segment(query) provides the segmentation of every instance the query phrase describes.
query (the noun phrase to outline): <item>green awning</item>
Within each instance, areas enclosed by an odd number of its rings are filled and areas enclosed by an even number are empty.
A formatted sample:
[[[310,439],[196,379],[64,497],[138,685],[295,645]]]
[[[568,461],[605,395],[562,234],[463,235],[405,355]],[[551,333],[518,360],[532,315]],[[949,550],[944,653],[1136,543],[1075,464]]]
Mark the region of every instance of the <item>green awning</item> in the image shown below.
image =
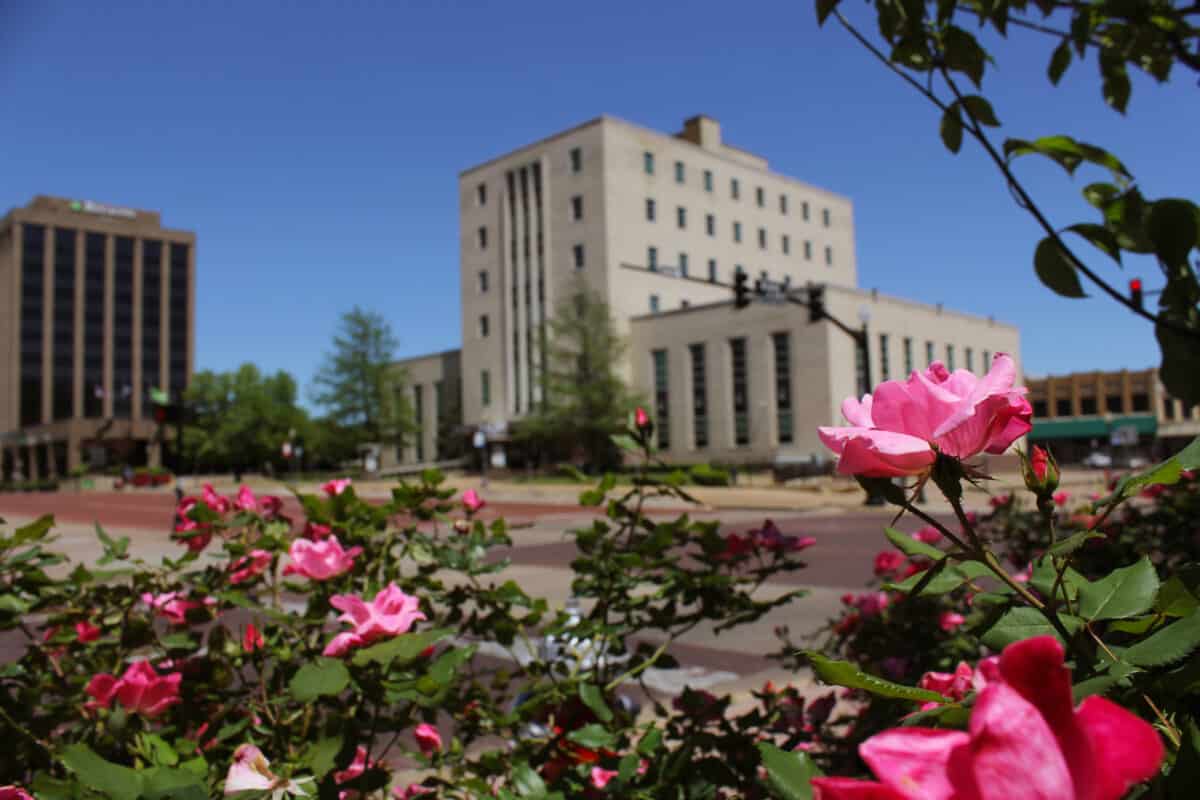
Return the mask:
[[[1035,420],[1028,438],[1034,440],[1068,439],[1073,438],[1099,438],[1106,437],[1114,430],[1121,427],[1133,426],[1140,434],[1154,435],[1157,430],[1157,420],[1155,415],[1139,415]]]

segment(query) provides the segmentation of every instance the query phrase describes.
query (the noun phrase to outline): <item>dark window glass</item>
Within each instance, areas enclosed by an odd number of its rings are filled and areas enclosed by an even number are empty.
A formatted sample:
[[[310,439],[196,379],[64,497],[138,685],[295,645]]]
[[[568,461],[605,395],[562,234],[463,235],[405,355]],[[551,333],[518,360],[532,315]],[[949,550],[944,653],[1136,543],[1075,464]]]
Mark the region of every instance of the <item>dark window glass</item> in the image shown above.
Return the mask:
[[[709,259],[708,264],[708,280],[715,283],[718,279],[718,271],[716,259]]]
[[[887,334],[879,334],[879,341],[881,379],[885,381],[890,379],[889,337]]]
[[[188,378],[188,360],[190,329],[191,324],[189,302],[189,245],[173,243],[169,247],[170,271],[169,276],[168,322],[169,332],[169,381],[172,393],[179,393],[187,388]]]
[[[1048,415],[1048,405],[1046,400],[1034,400],[1032,404],[1033,410],[1033,416],[1036,418],[1046,418]]]
[[[415,425],[414,437],[416,462],[424,462],[424,398],[422,385],[418,384],[413,386],[413,402]]]
[[[1070,399],[1057,399],[1055,405],[1055,415],[1058,417],[1069,417],[1073,415],[1072,406]]]
[[[162,256],[163,244],[159,241],[142,241],[142,320],[141,363],[143,391],[143,417],[153,416],[153,404],[145,401],[150,390],[163,388],[160,365],[161,347]]]
[[[677,209],[677,225],[679,229],[686,229],[687,221],[686,207],[679,206]]]
[[[713,174],[711,170],[705,170],[703,174],[704,188],[706,192],[713,192]]]
[[[1110,413],[1121,413],[1122,409],[1122,399],[1120,395],[1108,395],[1106,398],[1106,410]]]
[[[46,311],[44,295],[45,226],[25,224],[22,229],[20,361],[20,424],[24,426],[40,424],[43,420],[41,407],[43,370],[42,363],[44,343],[43,328]]]
[[[930,341],[926,341],[925,345],[926,357],[926,367],[930,366],[934,360],[934,343]]]
[[[1150,409],[1149,395],[1141,391],[1141,393],[1134,393],[1132,396],[1132,410],[1135,412],[1148,412]]]
[[[966,369],[971,372],[975,371],[973,348],[965,347],[964,352],[966,365]]]
[[[729,340],[732,366],[732,382],[735,444],[739,446],[748,445],[750,441],[748,382],[747,345],[745,337],[740,337]]]
[[[129,237],[116,237],[114,246],[113,367],[113,415],[117,418],[129,418],[131,411],[134,388],[132,371],[133,357],[133,280],[134,240]]]
[[[682,184],[685,182],[685,168],[684,163],[680,161],[675,161],[675,179],[677,183]]]
[[[656,205],[654,199],[646,198],[646,217],[647,221],[655,221],[656,217]]]
[[[914,369],[913,352],[913,343],[911,337],[905,337],[903,341],[904,359],[904,372],[905,376],[911,375]]]
[[[70,419],[74,414],[73,398],[75,319],[75,284],[76,230],[59,228],[54,230],[54,261],[53,382],[53,419],[58,420]]]
[[[572,219],[577,221],[583,219],[583,197],[578,195],[571,198],[571,203]]]
[[[692,377],[693,429],[694,444],[696,448],[703,448],[708,446],[707,385],[706,378],[706,349],[703,343],[689,345]]]
[[[688,257],[686,253],[681,252],[679,255],[678,262],[679,272],[682,277],[688,277]]]
[[[1097,399],[1094,397],[1082,397],[1080,401],[1081,413],[1083,415],[1094,415],[1098,413],[1098,408]]]
[[[774,354],[777,414],[779,444],[793,443],[793,418],[791,380],[790,337],[787,332],[772,334]]]
[[[576,147],[571,149],[570,154],[570,161],[571,171],[574,173],[580,173],[582,170],[582,153],[581,148]]]
[[[712,214],[706,214],[706,233],[710,236],[716,236],[716,227],[715,216]]]
[[[481,370],[481,404],[485,407],[489,406],[491,402],[491,397],[490,374],[488,370]]]
[[[655,397],[655,417],[657,446],[661,449],[669,448],[669,383],[668,358],[666,350],[654,350],[652,354],[654,373]]]
[[[105,263],[106,253],[106,238],[103,234],[89,233],[85,236],[84,288],[84,336],[83,340],[84,370],[83,402],[85,418],[99,418],[103,416],[104,399],[104,344],[106,277]]]

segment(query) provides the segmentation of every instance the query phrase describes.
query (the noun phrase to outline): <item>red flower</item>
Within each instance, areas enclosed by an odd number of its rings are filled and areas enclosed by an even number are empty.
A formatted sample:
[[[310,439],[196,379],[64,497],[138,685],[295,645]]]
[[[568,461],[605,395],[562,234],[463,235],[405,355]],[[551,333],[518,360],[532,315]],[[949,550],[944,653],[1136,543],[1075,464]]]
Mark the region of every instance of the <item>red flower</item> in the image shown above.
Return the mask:
[[[256,651],[264,646],[264,638],[261,633],[253,623],[248,623],[244,631],[242,642],[244,652],[249,653]]]
[[[635,410],[634,415],[636,427],[643,429],[649,426],[650,420],[648,415],[645,409],[639,406]]]
[[[74,628],[76,632],[78,641],[82,643],[89,643],[98,639],[102,633],[102,629],[85,621],[75,623]]]
[[[905,559],[902,555],[894,551],[881,551],[876,556],[874,562],[874,573],[877,577],[881,577],[894,574],[900,570],[904,565]]]
[[[182,677],[177,671],[163,676],[158,673],[149,661],[141,660],[131,665],[119,679],[108,673],[95,674],[84,691],[94,699],[85,704],[85,709],[89,709],[110,706],[114,697],[129,713],[136,713],[148,718],[156,717],[172,705],[180,702],[179,687]]]

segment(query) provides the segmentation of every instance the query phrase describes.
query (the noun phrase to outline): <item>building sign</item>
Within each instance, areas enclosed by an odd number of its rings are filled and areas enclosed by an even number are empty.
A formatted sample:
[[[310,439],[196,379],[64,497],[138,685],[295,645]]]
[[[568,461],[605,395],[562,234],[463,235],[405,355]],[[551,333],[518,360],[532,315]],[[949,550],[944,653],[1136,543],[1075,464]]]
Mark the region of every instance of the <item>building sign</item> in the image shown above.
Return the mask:
[[[138,213],[133,209],[109,205],[88,200],[82,201],[71,201],[69,206],[72,211],[129,219],[135,219]]]

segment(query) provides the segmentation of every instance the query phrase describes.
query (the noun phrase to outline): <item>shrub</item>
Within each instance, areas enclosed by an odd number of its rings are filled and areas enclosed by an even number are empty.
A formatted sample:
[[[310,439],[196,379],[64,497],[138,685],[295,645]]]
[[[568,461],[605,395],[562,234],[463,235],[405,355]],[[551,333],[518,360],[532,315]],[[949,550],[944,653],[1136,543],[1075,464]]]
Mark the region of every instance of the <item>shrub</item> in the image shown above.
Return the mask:
[[[703,486],[731,486],[731,477],[728,471],[705,464],[699,464],[691,467],[689,471],[690,478],[693,483]]]

